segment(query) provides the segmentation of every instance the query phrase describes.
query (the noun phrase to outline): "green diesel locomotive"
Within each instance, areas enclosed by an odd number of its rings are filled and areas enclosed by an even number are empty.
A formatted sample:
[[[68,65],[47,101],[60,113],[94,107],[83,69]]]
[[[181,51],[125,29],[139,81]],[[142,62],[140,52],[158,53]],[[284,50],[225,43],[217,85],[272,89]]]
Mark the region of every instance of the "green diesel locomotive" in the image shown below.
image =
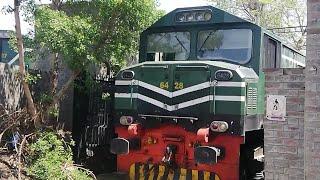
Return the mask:
[[[117,165],[118,171],[126,172],[131,179],[232,179],[240,179],[263,178],[263,125],[264,103],[264,68],[274,68],[305,67],[304,56],[288,46],[278,37],[259,26],[221,10],[210,6],[203,7],[181,8],[173,11],[164,16],[141,34],[139,57],[139,63],[121,70],[115,78],[116,94],[115,92],[116,132],[118,136],[111,141],[111,152],[117,154]]]

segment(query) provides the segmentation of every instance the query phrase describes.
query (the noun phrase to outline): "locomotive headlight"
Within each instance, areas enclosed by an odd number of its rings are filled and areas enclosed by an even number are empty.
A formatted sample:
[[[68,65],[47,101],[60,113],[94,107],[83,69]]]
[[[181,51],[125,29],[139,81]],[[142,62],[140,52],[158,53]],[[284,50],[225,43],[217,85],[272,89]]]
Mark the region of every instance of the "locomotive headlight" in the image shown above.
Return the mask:
[[[197,9],[188,11],[183,11],[177,12],[177,13],[175,17],[175,21],[180,23],[183,22],[201,22],[208,21],[212,19],[212,11],[209,9]]]
[[[121,116],[120,119],[120,124],[125,125],[131,125],[132,124],[134,120],[132,116]]]
[[[184,14],[180,13],[182,14],[178,14],[176,20],[179,22],[184,22],[186,18]]]
[[[206,12],[204,15],[204,20],[207,21],[211,20],[212,16],[211,12]]]
[[[228,123],[224,121],[213,121],[210,125],[210,130],[214,132],[223,132],[227,131],[228,127]]]
[[[195,15],[195,19],[198,21],[203,21],[204,19],[204,13],[196,13]]]
[[[192,13],[190,13],[186,15],[186,20],[189,21],[194,21],[195,17],[194,19],[194,14]]]
[[[232,72],[228,70],[220,70],[216,71],[215,75],[215,79],[221,81],[225,81],[230,80],[233,76]]]
[[[128,80],[132,80],[134,77],[134,72],[133,71],[125,70],[127,71],[123,71],[121,75],[122,79]]]
[[[221,123],[219,128],[220,128],[221,131],[224,132],[228,129],[228,124],[226,123]]]

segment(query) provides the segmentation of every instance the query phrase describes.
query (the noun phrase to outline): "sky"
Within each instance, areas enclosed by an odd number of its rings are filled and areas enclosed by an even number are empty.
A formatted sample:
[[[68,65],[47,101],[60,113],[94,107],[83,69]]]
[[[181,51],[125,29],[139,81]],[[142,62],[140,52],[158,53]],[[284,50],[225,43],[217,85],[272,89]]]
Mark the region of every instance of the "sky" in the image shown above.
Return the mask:
[[[163,9],[167,12],[169,12],[177,8],[183,7],[187,7],[198,6],[208,5],[208,2],[205,0],[159,0],[159,9]],[[14,30],[14,17],[13,13],[7,14],[1,11],[0,14],[0,30]],[[0,0],[0,9],[4,9],[2,8],[9,5],[13,7],[13,0]],[[27,33],[29,29],[33,29],[26,22],[22,22],[21,26],[22,28],[22,33],[25,34]],[[48,0],[41,0],[42,3],[46,3],[51,2]]]

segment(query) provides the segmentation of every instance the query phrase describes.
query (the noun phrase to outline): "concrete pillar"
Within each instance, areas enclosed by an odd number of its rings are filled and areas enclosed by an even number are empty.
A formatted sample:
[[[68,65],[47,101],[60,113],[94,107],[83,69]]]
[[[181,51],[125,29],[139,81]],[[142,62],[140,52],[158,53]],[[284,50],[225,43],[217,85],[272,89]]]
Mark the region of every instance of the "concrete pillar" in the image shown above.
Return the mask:
[[[304,157],[305,165],[304,172],[306,180],[320,180],[320,0],[307,0],[308,16],[307,41],[307,56],[305,76],[305,84],[306,88],[305,93],[305,113],[304,142],[305,151],[304,153],[305,159]]]

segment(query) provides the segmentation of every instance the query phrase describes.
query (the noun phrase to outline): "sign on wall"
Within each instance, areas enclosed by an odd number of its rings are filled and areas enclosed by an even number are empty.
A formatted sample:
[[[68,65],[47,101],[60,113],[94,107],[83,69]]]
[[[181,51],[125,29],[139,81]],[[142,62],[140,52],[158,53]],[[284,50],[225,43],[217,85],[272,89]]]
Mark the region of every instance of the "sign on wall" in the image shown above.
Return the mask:
[[[286,111],[286,98],[285,96],[277,95],[268,95],[267,98],[266,116],[266,117],[268,120],[281,121],[285,121]]]

